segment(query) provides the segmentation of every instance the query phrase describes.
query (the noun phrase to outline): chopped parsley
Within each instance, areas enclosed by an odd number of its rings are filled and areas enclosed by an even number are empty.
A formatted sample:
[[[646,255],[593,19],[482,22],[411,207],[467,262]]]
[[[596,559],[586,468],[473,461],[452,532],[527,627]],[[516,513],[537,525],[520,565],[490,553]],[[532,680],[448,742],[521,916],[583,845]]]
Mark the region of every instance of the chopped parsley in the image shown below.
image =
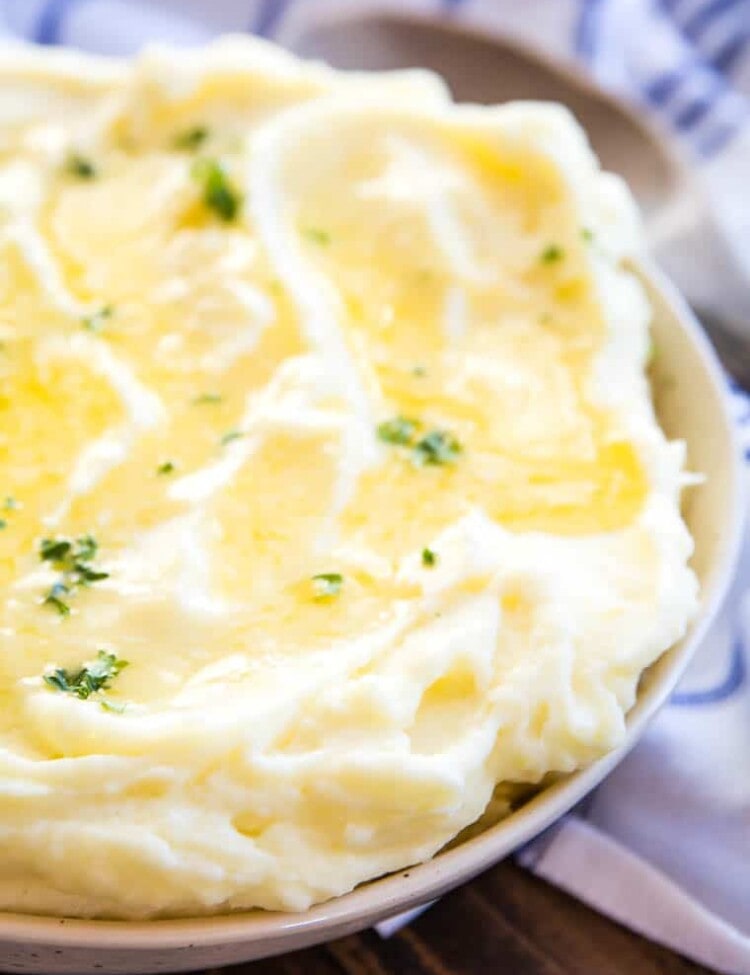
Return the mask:
[[[11,511],[16,510],[21,506],[14,498],[7,496],[2,506],[3,511]],[[5,529],[8,525],[7,519],[0,517],[0,531]]]
[[[110,304],[106,304],[90,315],[85,317],[81,320],[83,327],[92,332],[97,333],[103,330],[107,321],[111,319],[114,313],[114,307]]]
[[[109,573],[100,571],[91,564],[96,556],[98,549],[98,544],[92,535],[83,535],[74,540],[63,538],[43,538],[39,547],[39,555],[41,560],[49,563],[61,573],[60,577],[50,588],[43,599],[43,603],[52,607],[62,616],[67,616],[70,612],[69,598],[77,589],[108,578]]]
[[[386,421],[380,423],[377,428],[377,435],[380,440],[386,443],[394,445],[408,445],[412,443],[414,436],[419,425],[418,421],[400,415],[390,420]]]
[[[582,238],[585,242],[589,243],[593,242],[594,238],[594,233],[591,229],[587,227],[583,227],[580,232]]]
[[[128,662],[117,658],[115,654],[104,650],[99,650],[95,661],[84,665],[77,672],[58,667],[43,675],[43,679],[46,684],[55,690],[73,695],[81,700],[85,700],[99,691],[110,687],[112,679],[128,666]]]
[[[165,476],[174,473],[176,469],[176,465],[172,461],[168,460],[159,465],[156,470],[156,474],[159,476]]]
[[[550,244],[545,247],[540,256],[540,261],[545,264],[551,264],[560,261],[564,255],[564,250],[558,245],[554,244]]]
[[[437,429],[427,434],[415,444],[412,453],[412,460],[418,466],[430,465],[434,466],[451,464],[455,462],[462,450],[461,444],[450,432]]]
[[[433,567],[437,562],[438,558],[436,553],[432,550],[428,548],[424,548],[422,551],[422,564],[427,567]]]
[[[221,439],[220,442],[222,446],[226,445],[238,439],[242,438],[244,434],[241,430],[233,429],[224,434]]]
[[[328,599],[339,595],[342,589],[344,580],[342,575],[338,573],[322,573],[312,577],[312,582],[313,592],[315,599],[320,600]]]
[[[424,378],[427,374],[427,370],[425,366],[421,365],[415,365],[411,370],[413,377]]]
[[[212,393],[203,393],[194,398],[192,402],[196,405],[200,405],[217,404],[221,402],[223,398],[220,394]]]
[[[411,461],[417,466],[429,466],[447,465],[455,462],[463,447],[454,435],[447,431],[438,429],[430,431],[418,440],[417,431],[421,425],[419,421],[401,416],[378,424],[377,433],[379,439],[391,445],[411,447]]]
[[[193,152],[202,146],[209,136],[209,131],[207,127],[200,125],[196,125],[185,130],[177,134],[172,141],[172,147],[178,150]]]
[[[306,239],[311,242],[325,247],[331,243],[331,234],[327,231],[323,229],[315,227],[310,227],[303,230],[303,234]]]
[[[205,206],[212,210],[223,222],[230,222],[235,219],[242,203],[242,197],[239,191],[234,187],[222,165],[215,159],[201,158],[196,160],[191,169],[191,174],[194,180],[200,185],[202,192],[202,199]]]
[[[65,171],[70,175],[82,180],[93,180],[97,175],[97,170],[95,166],[89,159],[82,155],[74,152],[69,155],[65,163]]]
[[[60,616],[66,616],[70,614],[70,606],[62,597],[67,596],[70,590],[63,583],[57,582],[50,589],[44,597],[43,603],[55,609]]]

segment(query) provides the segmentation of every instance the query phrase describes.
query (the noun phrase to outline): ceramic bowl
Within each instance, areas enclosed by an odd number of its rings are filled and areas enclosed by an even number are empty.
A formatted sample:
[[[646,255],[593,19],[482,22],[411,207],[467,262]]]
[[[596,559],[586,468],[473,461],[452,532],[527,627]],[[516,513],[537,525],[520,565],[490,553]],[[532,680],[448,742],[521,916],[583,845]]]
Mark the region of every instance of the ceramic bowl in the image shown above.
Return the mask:
[[[741,537],[743,510],[739,457],[726,401],[725,380],[708,340],[684,301],[657,271],[640,266],[636,271],[648,289],[654,308],[654,336],[659,351],[654,384],[659,419],[669,436],[687,441],[690,469],[707,473],[707,483],[685,495],[685,514],[695,540],[693,564],[702,584],[701,606],[685,637],[644,674],[636,704],[628,715],[626,740],[616,752],[540,791],[507,819],[440,853],[430,861],[360,886],[352,892],[301,914],[254,912],[216,917],[145,922],[92,921],[0,914],[0,971],[53,974],[58,973],[130,973],[182,971],[237,963],[297,949],[356,931],[409,908],[424,903],[473,877],[540,833],[574,805],[609,772],[638,739],[652,715],[666,701],[716,613],[730,581]]]

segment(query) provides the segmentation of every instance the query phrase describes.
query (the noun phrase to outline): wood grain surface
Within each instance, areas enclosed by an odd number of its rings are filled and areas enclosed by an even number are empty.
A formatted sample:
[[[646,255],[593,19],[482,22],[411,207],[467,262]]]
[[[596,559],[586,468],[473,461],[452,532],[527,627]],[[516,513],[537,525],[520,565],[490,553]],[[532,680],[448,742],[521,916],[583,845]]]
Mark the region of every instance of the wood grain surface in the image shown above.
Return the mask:
[[[506,861],[449,895],[388,941],[369,931],[297,953],[223,970],[226,975],[697,975],[711,971],[651,943],[599,915],[563,893]]]

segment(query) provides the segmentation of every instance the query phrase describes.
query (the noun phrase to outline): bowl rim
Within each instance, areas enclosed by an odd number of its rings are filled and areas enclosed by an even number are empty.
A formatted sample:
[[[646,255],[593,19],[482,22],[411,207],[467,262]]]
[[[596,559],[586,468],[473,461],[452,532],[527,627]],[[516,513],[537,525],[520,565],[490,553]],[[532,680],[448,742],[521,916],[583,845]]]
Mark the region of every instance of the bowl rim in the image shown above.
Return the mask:
[[[513,815],[422,863],[366,882],[347,893],[299,913],[258,910],[184,918],[143,920],[95,920],[0,912],[0,944],[22,942],[28,947],[85,947],[89,949],[160,950],[237,945],[254,941],[276,942],[278,952],[322,940],[330,930],[340,934],[362,928],[427,902],[472,878],[547,829],[605,777],[638,740],[646,726],[671,693],[719,609],[727,593],[739,555],[745,518],[743,471],[736,428],[730,412],[725,377],[714,350],[690,308],[671,282],[647,259],[632,263],[637,276],[660,297],[697,353],[716,398],[723,420],[723,432],[732,446],[727,488],[730,501],[726,508],[723,543],[703,588],[701,608],[687,637],[674,648],[666,676],[643,689],[627,716],[627,737],[621,746],[589,765],[544,788]]]

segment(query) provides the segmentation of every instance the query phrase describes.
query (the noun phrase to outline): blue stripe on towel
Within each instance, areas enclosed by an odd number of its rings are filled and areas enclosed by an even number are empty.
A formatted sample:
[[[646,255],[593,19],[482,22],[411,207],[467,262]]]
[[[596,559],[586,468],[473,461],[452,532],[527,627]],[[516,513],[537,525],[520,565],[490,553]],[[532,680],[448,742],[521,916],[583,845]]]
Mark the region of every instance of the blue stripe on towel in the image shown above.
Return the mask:
[[[702,34],[721,16],[729,11],[736,10],[742,6],[748,6],[748,11],[750,11],[748,0],[711,0],[700,8],[687,20],[682,24],[682,30],[686,37],[694,41],[699,41]]]
[[[710,59],[715,68],[723,73],[727,73],[731,72],[736,61],[743,55],[750,45],[750,29],[746,29],[732,37],[712,55]],[[750,28],[750,20],[748,25]]]
[[[685,80],[691,76],[691,72],[699,68],[699,64],[693,59],[688,59],[678,67],[665,72],[646,85],[643,90],[645,95],[649,102],[658,107],[664,106],[676,93]]]
[[[263,0],[254,19],[249,28],[250,32],[266,38],[272,37],[291,4],[294,0]]]
[[[591,59],[596,50],[603,0],[583,0],[580,15],[577,26],[575,40],[576,51],[579,56],[587,60]]]
[[[47,0],[42,9],[35,27],[33,39],[36,43],[44,45],[55,45],[62,42],[62,31],[65,20],[71,8],[78,4],[81,0]]]

